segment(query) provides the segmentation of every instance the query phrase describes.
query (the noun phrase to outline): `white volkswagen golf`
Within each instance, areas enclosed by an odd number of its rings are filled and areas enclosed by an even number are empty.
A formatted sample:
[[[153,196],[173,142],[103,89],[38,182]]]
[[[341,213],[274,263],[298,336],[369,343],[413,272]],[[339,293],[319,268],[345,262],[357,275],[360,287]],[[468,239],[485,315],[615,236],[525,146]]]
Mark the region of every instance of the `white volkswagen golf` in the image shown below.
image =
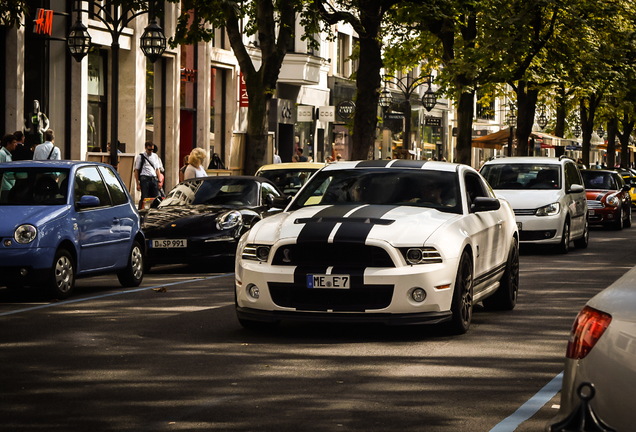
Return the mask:
[[[271,325],[283,320],[302,320],[340,322],[378,322],[393,324],[446,323],[455,334],[465,333],[470,326],[474,304],[482,301],[485,307],[510,311],[516,304],[519,278],[518,233],[513,213],[508,203],[497,198],[480,174],[469,166],[439,162],[392,160],[376,160],[329,164],[310,179],[289,204],[284,212],[258,222],[239,241],[236,264],[236,310],[240,323],[247,328]]]
[[[570,158],[530,157],[503,157],[486,162],[480,172],[492,187],[498,197],[507,200],[514,210],[519,230],[520,242],[550,245],[556,246],[561,253],[569,252],[571,241],[577,248],[587,248],[589,235],[587,202],[583,180],[576,164]]]

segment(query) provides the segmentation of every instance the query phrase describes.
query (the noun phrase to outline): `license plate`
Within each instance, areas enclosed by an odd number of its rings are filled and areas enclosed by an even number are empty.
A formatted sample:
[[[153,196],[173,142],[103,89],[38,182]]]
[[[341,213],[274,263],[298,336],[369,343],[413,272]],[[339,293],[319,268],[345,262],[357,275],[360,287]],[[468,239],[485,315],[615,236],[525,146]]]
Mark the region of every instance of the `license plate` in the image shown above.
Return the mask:
[[[187,239],[160,239],[158,240],[151,240],[151,248],[187,248]]]
[[[317,288],[340,289],[350,289],[350,275],[332,275],[316,274],[314,275],[307,275],[307,288]]]
[[[519,231],[522,230],[522,224],[521,222],[517,222],[517,226]]]
[[[588,213],[590,216],[595,214],[595,210],[588,210]]]

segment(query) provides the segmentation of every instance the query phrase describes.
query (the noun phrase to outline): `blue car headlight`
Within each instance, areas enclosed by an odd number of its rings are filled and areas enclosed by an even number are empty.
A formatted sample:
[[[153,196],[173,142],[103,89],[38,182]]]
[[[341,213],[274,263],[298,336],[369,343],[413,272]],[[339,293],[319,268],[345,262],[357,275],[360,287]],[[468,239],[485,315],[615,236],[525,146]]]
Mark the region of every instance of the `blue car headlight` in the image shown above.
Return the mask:
[[[23,224],[16,228],[14,232],[14,238],[17,243],[22,244],[27,244],[33,242],[37,236],[37,228],[30,224]]]
[[[557,201],[557,203],[553,203],[543,207],[538,208],[536,212],[536,216],[553,216],[558,214],[560,210],[560,205]]]
[[[221,215],[217,217],[216,225],[218,230],[225,230],[234,228],[241,225],[243,223],[242,214],[237,211],[231,211]]]

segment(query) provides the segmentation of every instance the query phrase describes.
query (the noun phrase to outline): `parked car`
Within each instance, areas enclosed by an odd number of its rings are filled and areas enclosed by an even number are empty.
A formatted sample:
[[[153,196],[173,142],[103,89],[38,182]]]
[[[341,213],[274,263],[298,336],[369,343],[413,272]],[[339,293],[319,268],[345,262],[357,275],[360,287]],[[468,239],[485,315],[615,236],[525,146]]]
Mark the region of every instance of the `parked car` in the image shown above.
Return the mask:
[[[325,163],[307,162],[293,162],[289,163],[284,163],[264,165],[257,171],[256,176],[264,177],[272,181],[285,195],[295,195],[309,178],[317,171],[325,166]]]
[[[454,333],[461,334],[469,329],[474,305],[479,302],[492,309],[513,310],[517,299],[519,271],[518,256],[518,234],[512,210],[506,201],[497,199],[478,172],[466,165],[408,160],[372,160],[329,164],[313,176],[282,213],[258,222],[239,242],[236,264],[236,309],[239,321],[245,328],[274,325],[281,320],[296,320],[342,322],[379,322],[389,324],[447,323]]]
[[[630,186],[629,192],[631,199],[631,205],[636,207],[636,173],[631,169],[620,168],[616,168],[616,171],[621,175],[624,180],[624,182]]]
[[[76,278],[114,272],[123,286],[138,286],[143,278],[143,259],[144,237],[140,228],[139,215],[129,194],[118,174],[111,166],[99,163],[72,161],[22,161],[0,164],[0,237],[2,241],[0,248],[0,285],[16,289],[26,286],[45,286],[57,299],[67,298],[73,291]]]
[[[548,424],[545,430],[549,430],[564,419],[581,403],[576,390],[585,382],[593,384],[595,393],[590,403],[591,408],[600,419],[617,431],[634,431],[633,397],[636,386],[636,325],[634,318],[636,314],[636,268],[633,268],[618,280],[589,300],[574,321],[567,347],[564,372],[562,383],[560,408],[557,415]]]
[[[149,209],[143,221],[143,228],[147,239],[146,258],[146,271],[156,264],[197,263],[204,263],[211,259],[235,256],[238,239],[259,220],[282,210],[271,207],[274,199],[284,196],[272,182],[264,178],[243,176],[216,176],[190,179],[183,182],[174,187],[157,207]]]
[[[623,177],[614,171],[600,170],[585,170],[581,172],[586,190],[589,223],[592,225],[600,225],[611,226],[619,230],[625,227],[630,227],[632,219],[631,210],[631,198],[629,192],[630,186],[623,181]]]
[[[519,231],[521,244],[528,243],[551,245],[555,245],[561,253],[569,252],[571,240],[579,248],[587,248],[589,236],[587,201],[583,181],[579,170],[574,161],[567,158],[531,157],[503,157],[486,162],[480,170],[498,197],[507,200],[514,210]]]

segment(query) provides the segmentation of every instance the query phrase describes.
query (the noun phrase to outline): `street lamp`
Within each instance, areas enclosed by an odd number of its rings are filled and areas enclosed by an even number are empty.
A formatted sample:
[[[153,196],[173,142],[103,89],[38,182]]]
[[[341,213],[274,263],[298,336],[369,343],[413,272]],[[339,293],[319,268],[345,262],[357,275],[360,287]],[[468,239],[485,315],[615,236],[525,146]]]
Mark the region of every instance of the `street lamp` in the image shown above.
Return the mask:
[[[602,125],[600,125],[596,132],[599,137],[599,138],[603,138],[604,134],[605,136],[605,131]]]
[[[429,74],[427,82],[428,88],[422,98],[422,103],[425,109],[429,112],[434,108],[437,102],[436,92],[432,91],[432,84],[431,80],[433,76]]]
[[[385,75],[385,79],[395,80],[395,84],[402,93],[405,99],[404,104],[405,105],[404,112],[404,130],[403,147],[408,150],[410,146],[411,112],[411,96],[416,89],[422,84],[424,80],[427,80],[429,87],[427,91],[429,94],[428,102],[425,103],[423,97],[422,102],[428,111],[433,108],[436,102],[435,94],[431,89],[431,74],[414,78],[410,75],[408,75],[399,79],[391,75]],[[381,94],[381,99],[383,94],[386,91],[391,92],[385,87]]]
[[[541,112],[537,120],[537,123],[542,130],[547,126],[548,120],[545,114],[545,106],[542,105],[541,108]]]
[[[150,14],[151,22],[146,28],[140,40],[141,49],[148,58],[153,63],[162,55],[166,48],[166,38],[163,31],[154,18],[156,0],[148,0],[148,9],[138,10],[131,6],[126,7],[120,6],[118,1],[114,0],[97,1],[93,0],[78,0],[76,9],[78,16],[77,20],[70,30],[67,39],[67,46],[72,56],[79,62],[87,55],[90,47],[91,38],[86,27],[81,21],[81,12],[89,13],[89,10],[97,10],[93,17],[102,22],[110,34],[112,39],[111,48],[112,64],[111,62],[112,78],[111,118],[111,165],[118,167],[118,144],[119,70],[119,38],[129,23],[136,17],[146,13]],[[83,2],[88,3],[89,9],[82,9]]]

